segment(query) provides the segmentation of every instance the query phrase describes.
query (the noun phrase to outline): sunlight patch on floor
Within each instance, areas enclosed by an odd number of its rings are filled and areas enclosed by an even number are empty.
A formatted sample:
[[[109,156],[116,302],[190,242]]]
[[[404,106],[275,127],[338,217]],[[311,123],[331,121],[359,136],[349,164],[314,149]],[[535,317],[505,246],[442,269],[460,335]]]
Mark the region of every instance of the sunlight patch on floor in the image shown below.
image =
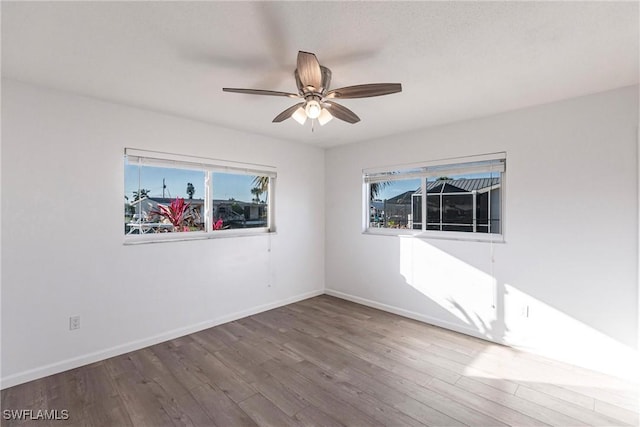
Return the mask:
[[[459,320],[460,330],[466,329],[495,342],[502,343],[537,354],[637,381],[640,379],[640,355],[637,350],[615,339],[532,296],[520,290],[515,284],[499,283],[495,277],[440,249],[419,238],[401,237],[399,241],[400,247],[400,273],[408,284]],[[537,378],[530,378],[526,371],[510,370],[502,378],[535,382]],[[488,362],[481,353],[471,367],[476,368]],[[576,386],[589,386],[589,383],[571,383]],[[554,375],[542,381],[559,380]]]

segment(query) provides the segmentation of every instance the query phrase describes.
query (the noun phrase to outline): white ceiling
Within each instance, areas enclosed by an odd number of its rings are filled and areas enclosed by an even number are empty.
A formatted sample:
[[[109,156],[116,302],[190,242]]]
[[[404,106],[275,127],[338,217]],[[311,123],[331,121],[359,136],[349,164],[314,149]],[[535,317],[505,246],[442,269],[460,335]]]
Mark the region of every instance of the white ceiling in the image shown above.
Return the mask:
[[[2,75],[9,78],[275,137],[320,146],[333,146],[486,115],[639,83],[639,3],[635,2],[285,2],[2,2]],[[333,73],[332,88],[364,83],[401,82],[404,92],[383,97],[340,101],[363,119],[353,126],[336,119],[312,133],[309,122],[303,127],[291,119],[276,125],[270,120],[296,101],[286,98],[223,93],[221,87],[257,88],[296,92],[293,74],[298,49],[313,52]]]

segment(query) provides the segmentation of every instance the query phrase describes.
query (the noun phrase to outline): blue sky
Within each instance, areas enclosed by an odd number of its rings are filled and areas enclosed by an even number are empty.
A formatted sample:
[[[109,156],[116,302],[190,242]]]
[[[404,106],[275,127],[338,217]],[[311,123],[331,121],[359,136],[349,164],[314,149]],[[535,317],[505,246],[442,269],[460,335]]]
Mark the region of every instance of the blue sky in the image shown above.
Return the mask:
[[[138,191],[138,188],[150,190],[150,197],[163,197],[163,177],[166,185],[165,192],[165,197],[179,197],[188,198],[186,191],[188,182],[193,184],[195,188],[194,199],[204,199],[204,185],[205,173],[200,171],[146,166],[130,165],[125,165],[125,195],[133,201],[133,191]],[[214,199],[222,199],[226,200],[230,198],[240,201],[250,202],[254,196],[250,192],[251,188],[256,187],[253,183],[254,176],[219,173],[213,173]],[[263,194],[260,198],[264,199],[267,195]],[[140,184],[137,182],[140,177]]]
[[[413,191],[417,190],[421,186],[419,177],[415,179],[404,180],[398,181],[392,181],[387,185],[382,188],[378,195],[376,195],[376,199],[385,200],[394,197],[407,191]]]

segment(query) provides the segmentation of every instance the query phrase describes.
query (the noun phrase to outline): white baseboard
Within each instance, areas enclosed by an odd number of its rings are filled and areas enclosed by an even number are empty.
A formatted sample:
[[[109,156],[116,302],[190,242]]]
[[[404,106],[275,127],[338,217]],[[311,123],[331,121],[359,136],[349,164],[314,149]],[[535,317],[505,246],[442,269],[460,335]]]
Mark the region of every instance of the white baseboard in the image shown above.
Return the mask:
[[[476,330],[419,313],[353,295],[330,289],[325,289],[325,294],[388,312],[436,326],[491,342],[517,349],[521,351],[538,355],[554,360],[596,371],[628,380],[640,381],[640,368],[637,363],[639,353],[635,352],[627,355],[620,355],[616,358],[613,357],[609,360],[617,360],[615,364],[608,363],[600,364],[589,363],[575,358],[564,357],[560,353],[547,350],[522,346],[516,343],[499,340],[491,339],[481,334]]]
[[[506,345],[505,343],[490,340],[475,329],[463,327],[459,325],[433,317],[394,306],[363,298],[331,289],[325,289],[325,294],[332,296],[360,304],[388,312],[436,326],[488,341]]]
[[[30,381],[93,363],[173,339],[236,320],[323,294],[324,290],[320,289],[281,300],[257,306],[185,327],[179,328],[149,337],[68,359],[7,376],[0,379],[0,389],[4,389]]]
[[[513,347],[525,351],[606,373],[612,375],[620,376],[620,374],[598,366],[586,366],[578,361],[559,358],[554,355],[532,349],[524,348],[504,342],[492,341],[475,330],[419,313],[331,289],[316,290],[281,300],[243,310],[193,325],[168,331],[151,337],[138,340],[65,360],[7,376],[0,379],[0,389],[3,389],[93,363],[193,333],[219,325],[316,296],[325,294],[388,312],[481,339],[492,342]],[[640,374],[636,373],[634,377],[640,378]]]

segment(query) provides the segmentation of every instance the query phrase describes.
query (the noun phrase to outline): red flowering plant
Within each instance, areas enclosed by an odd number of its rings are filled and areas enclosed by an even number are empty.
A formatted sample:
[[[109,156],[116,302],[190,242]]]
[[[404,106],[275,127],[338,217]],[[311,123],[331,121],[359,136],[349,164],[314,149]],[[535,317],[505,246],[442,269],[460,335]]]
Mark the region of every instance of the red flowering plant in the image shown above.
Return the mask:
[[[213,230],[220,230],[227,229],[231,226],[229,225],[224,225],[223,220],[221,217],[213,222]]]
[[[168,220],[173,226],[175,231],[189,231],[188,227],[184,225],[184,222],[190,214],[188,213],[190,204],[185,202],[183,198],[177,197],[168,205],[170,206],[158,205],[158,209],[152,212]]]

